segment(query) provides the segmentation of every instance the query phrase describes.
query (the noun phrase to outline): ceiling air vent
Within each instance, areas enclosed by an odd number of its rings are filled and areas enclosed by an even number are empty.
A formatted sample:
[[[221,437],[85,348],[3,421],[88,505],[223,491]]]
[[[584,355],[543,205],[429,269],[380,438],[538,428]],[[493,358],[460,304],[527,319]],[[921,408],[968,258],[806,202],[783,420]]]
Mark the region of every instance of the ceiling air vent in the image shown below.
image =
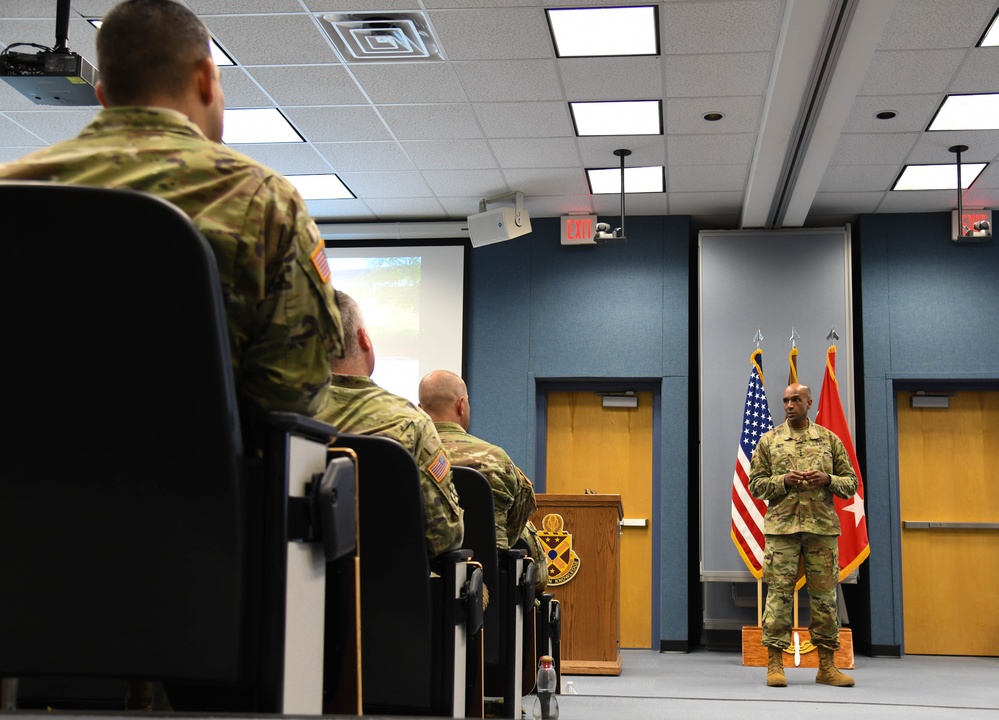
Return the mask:
[[[438,44],[432,32],[428,18],[420,12],[406,12],[389,14],[343,13],[327,13],[320,17],[322,26],[345,62],[388,62],[439,61],[443,60]]]

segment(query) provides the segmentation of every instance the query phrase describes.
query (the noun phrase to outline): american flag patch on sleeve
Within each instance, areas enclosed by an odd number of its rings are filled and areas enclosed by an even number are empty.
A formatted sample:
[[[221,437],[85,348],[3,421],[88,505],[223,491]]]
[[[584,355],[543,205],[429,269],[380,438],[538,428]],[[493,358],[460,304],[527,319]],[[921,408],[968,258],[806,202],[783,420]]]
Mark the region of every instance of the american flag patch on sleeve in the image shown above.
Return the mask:
[[[433,462],[429,465],[428,470],[435,480],[439,483],[446,477],[450,467],[450,461],[442,448]]]
[[[321,279],[324,283],[329,281],[331,273],[325,253],[325,243],[319,242],[311,255],[311,260]]]

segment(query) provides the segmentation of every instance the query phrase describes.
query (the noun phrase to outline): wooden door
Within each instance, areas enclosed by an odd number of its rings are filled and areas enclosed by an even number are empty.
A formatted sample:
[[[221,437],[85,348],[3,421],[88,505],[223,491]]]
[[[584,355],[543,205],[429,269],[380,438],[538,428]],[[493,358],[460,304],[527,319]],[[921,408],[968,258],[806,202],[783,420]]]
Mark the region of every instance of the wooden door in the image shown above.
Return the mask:
[[[547,394],[547,440],[546,493],[583,493],[588,489],[599,493],[620,494],[626,520],[645,520],[645,527],[630,525],[622,527],[620,572],[621,626],[620,647],[625,648],[650,648],[652,640],[652,438],[653,392],[637,392],[638,408],[603,408],[600,396],[591,391],[568,392],[552,391]]]
[[[911,408],[911,392],[899,392],[897,400],[903,601],[904,649],[907,654],[999,656],[999,614],[994,610],[999,588],[999,486],[995,470],[999,462],[999,391],[963,391],[950,398],[950,408]]]

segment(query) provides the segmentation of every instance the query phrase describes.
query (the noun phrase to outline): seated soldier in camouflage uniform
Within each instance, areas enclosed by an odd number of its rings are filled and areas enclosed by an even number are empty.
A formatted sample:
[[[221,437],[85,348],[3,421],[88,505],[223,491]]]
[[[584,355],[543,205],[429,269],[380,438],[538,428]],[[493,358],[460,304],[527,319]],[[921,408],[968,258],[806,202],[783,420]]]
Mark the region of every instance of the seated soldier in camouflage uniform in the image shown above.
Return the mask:
[[[303,199],[288,179],[222,143],[224,103],[220,72],[211,55],[209,31],[195,13],[179,3],[159,0],[131,0],[117,4],[105,16],[95,39],[100,76],[95,90],[103,108],[78,136],[0,166],[0,179],[15,179],[139,190],[164,198],[188,215],[206,238],[216,258],[224,298],[233,367],[244,433],[261,411],[278,410],[313,415],[323,400],[332,354],[342,354],[342,332],[322,240]],[[136,227],[135,242],[143,242],[142,227]],[[150,292],[183,291],[153,287]]]
[[[383,436],[397,440],[411,452],[419,468],[424,505],[427,553],[432,558],[442,553],[460,548],[463,538],[463,515],[458,503],[458,496],[451,478],[450,462],[433,423],[427,415],[409,401],[378,386],[371,378],[375,365],[374,346],[366,328],[360,308],[352,297],[338,290],[336,296],[343,324],[345,352],[343,359],[334,359],[331,364],[333,375],[326,399],[317,416],[321,420],[333,424],[342,433]]]
[[[838,548],[840,525],[833,503],[833,495],[846,499],[856,494],[858,481],[843,443],[834,433],[810,421],[807,412],[812,404],[810,389],[801,383],[786,387],[783,398],[786,421],[763,435],[755,449],[751,463],[749,490],[753,496],[769,502],[764,520],[765,548],[763,571],[768,590],[763,619],[762,645],[769,647],[767,686],[786,687],[782,653],[790,644],[792,628],[792,603],[798,576],[799,557],[803,558],[811,615],[809,635],[819,654],[819,668],[815,682],[837,686],[853,686],[853,678],[838,671],[833,662],[834,651],[840,648],[836,592],[839,575]]]
[[[470,407],[466,385],[459,375],[446,370],[437,370],[424,377],[419,386],[419,405],[433,420],[452,464],[472,468],[483,474],[490,483],[493,492],[497,547],[501,549],[511,548],[521,539],[526,544],[535,564],[536,592],[543,592],[548,583],[547,558],[529,518],[537,507],[533,485],[503,449],[468,433],[470,418]]]

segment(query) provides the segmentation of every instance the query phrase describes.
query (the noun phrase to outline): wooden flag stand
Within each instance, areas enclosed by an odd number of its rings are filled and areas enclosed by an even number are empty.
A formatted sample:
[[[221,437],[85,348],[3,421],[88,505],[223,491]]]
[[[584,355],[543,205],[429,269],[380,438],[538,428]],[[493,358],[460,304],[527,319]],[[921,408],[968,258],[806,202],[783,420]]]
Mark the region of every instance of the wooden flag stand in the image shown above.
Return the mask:
[[[807,628],[798,627],[798,596],[796,591],[794,597],[792,644],[785,652],[785,669],[793,667],[808,668],[818,668],[818,653],[816,648],[810,641],[810,635]],[[757,626],[742,626],[742,665],[752,667],[766,667],[768,663],[768,649],[762,645],[762,578],[757,580]],[[834,664],[839,669],[854,669],[854,658],[852,632],[849,628],[840,628],[839,633],[840,648],[834,652]],[[795,633],[798,637],[799,662],[795,665],[794,640]]]

